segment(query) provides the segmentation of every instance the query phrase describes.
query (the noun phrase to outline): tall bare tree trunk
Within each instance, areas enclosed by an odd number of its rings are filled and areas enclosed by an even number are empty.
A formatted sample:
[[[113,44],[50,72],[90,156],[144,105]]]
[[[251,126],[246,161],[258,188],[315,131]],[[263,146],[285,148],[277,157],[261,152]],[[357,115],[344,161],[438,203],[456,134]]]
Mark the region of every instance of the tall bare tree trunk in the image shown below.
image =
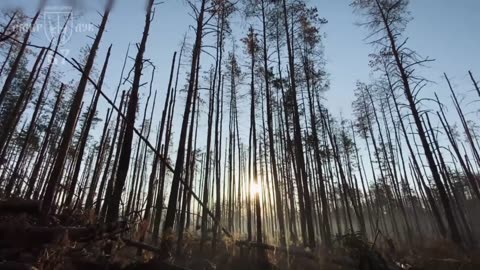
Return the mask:
[[[295,157],[297,161],[297,168],[300,172],[298,174],[302,183],[303,189],[303,197],[299,200],[303,200],[305,209],[305,218],[308,235],[307,234],[307,239],[303,239],[305,246],[315,247],[316,245],[314,228],[313,223],[311,202],[310,193],[308,189],[308,176],[306,171],[303,147],[298,103],[296,98],[297,96],[295,66],[292,44],[289,27],[286,0],[283,0],[283,10],[284,24],[287,42],[287,47],[289,63],[290,79],[290,85],[292,93],[294,134],[295,150]]]
[[[167,239],[172,232],[174,225],[176,211],[177,199],[180,182],[186,183],[181,179],[184,166],[184,162],[188,123],[192,105],[195,101],[194,92],[197,64],[200,60],[202,41],[203,36],[204,18],[207,0],[202,0],[200,9],[198,13],[195,42],[193,47],[192,58],[192,62],[190,71],[190,75],[188,83],[187,96],[186,102],[178,145],[177,157],[175,165],[175,169],[173,178],[164,226],[162,238],[163,238],[162,245],[162,249],[165,254],[172,248],[170,243]]]
[[[126,117],[126,126],[122,146],[122,148],[119,159],[119,164],[116,176],[115,183],[111,199],[110,200],[106,217],[107,223],[115,222],[119,216],[119,211],[121,198],[130,163],[131,148],[132,144],[135,119],[138,104],[138,94],[141,82],[140,83],[144,61],[144,55],[146,48],[150,27],[153,9],[154,0],[148,0],[145,19],[145,25],[142,39],[140,43],[135,61],[134,76]]]
[[[68,192],[66,199],[64,203],[67,206],[71,206],[72,201],[75,191],[77,184],[79,174],[83,159],[83,156],[87,142],[88,137],[96,112],[100,94],[108,65],[111,51],[111,45],[107,52],[106,58],[101,73],[98,84],[98,88],[95,93],[94,98],[90,106],[88,115],[81,132],[78,150],[78,159],[75,165],[71,183]]]
[[[269,144],[270,158],[273,180],[275,197],[276,213],[278,219],[280,232],[280,242],[281,246],[286,246],[285,223],[284,219],[283,204],[281,198],[281,193],[279,181],[277,159],[276,161],[276,156],[273,125],[272,108],[273,108],[269,74],[268,60],[266,19],[265,8],[265,1],[263,0],[261,1],[262,11],[263,42],[264,79],[265,81],[266,100],[267,118],[268,134]]]
[[[46,50],[42,49],[35,62],[24,89],[18,98],[14,108],[4,125],[5,129],[3,131],[2,138],[6,138],[10,132],[8,131],[14,132],[17,124],[17,122],[21,115],[20,111],[22,108],[28,101],[30,95],[33,90],[33,85],[31,85],[36,72],[37,72],[37,68],[41,68],[41,61]],[[12,172],[11,178],[5,188],[5,192],[7,196],[9,196],[15,183],[17,179],[19,169],[30,142],[30,139],[34,132],[36,114],[34,114],[35,117],[33,117],[28,128],[26,137],[17,159],[15,166]],[[39,108],[42,103],[42,99],[39,99],[37,104],[36,109]]]
[[[114,1],[112,0],[108,0],[106,8],[96,37],[90,51],[88,58],[84,67],[80,81],[76,92],[66,121],[57,155],[46,189],[42,204],[42,213],[47,214],[50,212],[52,205],[57,184],[60,182],[62,175],[63,167],[65,162],[71,139],[75,130],[76,125],[75,125],[77,116],[80,110],[80,106],[85,92],[90,74],[94,64],[95,57],[105,30],[109,15]]]
[[[17,73],[17,71],[20,65],[20,62],[24,56],[32,31],[34,28],[39,16],[43,9],[47,1],[45,0],[41,0],[39,7],[31,22],[30,26],[25,34],[22,42],[16,57],[4,82],[3,88],[0,93],[0,106],[2,105],[6,95],[10,90],[12,86],[13,81]],[[13,17],[10,19],[13,20]]]
[[[59,107],[63,97],[63,93],[65,88],[65,84],[62,84],[59,91],[57,95],[56,101],[47,127],[41,148],[38,154],[38,157],[33,169],[32,168],[32,173],[29,179],[28,184],[27,190],[25,196],[26,198],[30,198],[34,190],[35,185],[38,181],[37,180],[38,175],[39,175],[44,158],[49,142],[50,137],[52,132],[52,128],[57,114],[58,113]]]
[[[144,216],[144,220],[148,220],[152,212],[151,208],[153,204],[154,186],[155,179],[157,178],[157,172],[159,159],[159,155],[155,155],[152,165],[152,170],[150,174],[148,191],[146,204]],[[158,142],[156,148],[157,152],[161,150],[161,145],[162,141],[161,134],[163,134],[168,107],[169,102],[171,98],[170,96],[172,92],[171,85],[174,72],[176,56],[176,51],[173,56],[170,75],[169,84],[167,88],[167,95],[165,101],[164,108],[162,112],[162,116],[160,124],[160,130],[158,136]]]
[[[395,37],[390,28],[388,21],[384,12],[378,1],[379,0],[375,0],[381,13],[382,19],[386,29],[394,58],[397,67],[400,74],[402,85],[403,83],[404,92],[410,108],[423,148],[429,166],[432,174],[433,179],[438,190],[445,213],[447,221],[450,227],[451,239],[458,244],[460,244],[461,240],[457,225],[455,221],[451,206],[451,204],[446,192],[445,187],[442,182],[429,144],[426,138],[426,134],[422,124],[415,99],[412,93],[409,80],[397,46]]]

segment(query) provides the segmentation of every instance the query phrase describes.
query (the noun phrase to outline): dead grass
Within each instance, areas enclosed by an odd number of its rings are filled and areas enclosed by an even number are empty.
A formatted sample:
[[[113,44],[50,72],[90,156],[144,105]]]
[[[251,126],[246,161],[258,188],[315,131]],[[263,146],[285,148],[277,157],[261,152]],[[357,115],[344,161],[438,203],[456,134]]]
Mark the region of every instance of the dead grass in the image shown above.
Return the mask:
[[[241,246],[236,243],[242,238],[237,234],[233,238],[225,237],[219,241],[215,252],[212,251],[212,245],[210,239],[201,248],[199,234],[195,231],[185,231],[180,257],[173,252],[167,262],[174,265],[194,270],[252,269],[305,270],[313,269],[351,270],[355,269],[376,270],[397,270],[401,269],[422,270],[448,270],[452,269],[473,270],[480,269],[480,250],[464,250],[445,240],[428,240],[412,245],[400,245],[394,246],[385,239],[378,239],[374,247],[361,234],[351,234],[340,236],[335,239],[333,249],[327,249],[321,246],[311,253],[300,247],[291,247],[290,250],[302,251],[312,256],[293,255],[279,250],[263,250],[263,254],[259,254],[258,248]],[[73,254],[85,260],[91,261],[93,266],[97,262],[101,261],[108,265],[115,265],[116,269],[123,269],[129,266],[155,261],[157,254],[147,251],[142,252],[137,257],[137,248],[128,246],[118,237],[114,239],[103,239],[83,245],[70,241],[67,234],[53,243],[38,250],[27,250],[20,252],[19,259],[29,258],[39,270],[56,269],[79,269],[72,267],[71,259]],[[15,217],[1,217],[0,224],[5,224],[4,236],[12,236],[12,244],[27,240],[17,233],[27,226],[38,223],[34,216],[19,215]],[[60,224],[81,226],[94,223],[95,219],[91,212],[67,212],[51,220],[52,225]],[[151,238],[147,231],[148,223],[138,223],[129,234],[136,241],[145,232],[147,240]],[[172,244],[172,250],[176,250],[176,234],[172,233],[166,237]],[[111,256],[105,256],[105,246],[112,246]]]

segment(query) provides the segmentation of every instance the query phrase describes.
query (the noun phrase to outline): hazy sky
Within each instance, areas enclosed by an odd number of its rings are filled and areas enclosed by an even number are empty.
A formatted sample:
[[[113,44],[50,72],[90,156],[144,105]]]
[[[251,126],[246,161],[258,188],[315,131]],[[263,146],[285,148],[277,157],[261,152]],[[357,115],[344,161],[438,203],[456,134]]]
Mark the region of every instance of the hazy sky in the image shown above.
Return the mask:
[[[421,73],[437,83],[426,88],[424,95],[431,96],[435,90],[449,103],[449,94],[442,76],[444,71],[448,74],[458,91],[465,92],[473,88],[469,80],[467,71],[471,70],[480,80],[480,15],[480,0],[412,0],[410,7],[411,14],[414,19],[410,22],[405,33],[409,38],[408,46],[416,50],[422,55],[436,59],[428,68],[422,69]],[[345,118],[350,118],[354,87],[357,80],[369,81],[370,71],[368,64],[368,56],[374,49],[363,40],[367,34],[366,30],[356,25],[361,19],[349,6],[350,0],[311,0],[309,4],[317,6],[321,15],[330,22],[323,28],[327,72],[330,74],[331,88],[325,95],[327,106],[337,115],[341,112]],[[157,6],[146,54],[157,66],[155,89],[159,90],[157,110],[159,115],[166,88],[171,58],[174,51],[179,49],[184,33],[188,31],[191,41],[192,31],[188,28],[194,21],[188,14],[190,10],[183,0],[165,0],[163,4]],[[108,45],[113,44],[112,59],[108,71],[106,86],[106,91],[111,97],[118,81],[125,51],[129,42],[134,43],[139,41],[143,30],[145,1],[131,0],[117,0],[108,25],[96,62],[97,68],[101,67]],[[98,24],[100,20],[94,9],[102,10],[97,0],[79,1],[82,6],[75,9],[76,17],[73,24],[79,29],[85,24],[92,23]],[[86,36],[93,36],[96,32],[74,31],[71,38],[62,48],[70,57],[77,57],[80,48],[92,42]],[[247,26],[239,17],[235,17],[232,23],[237,45],[241,46],[239,39],[244,36]],[[28,14],[33,14],[38,1],[28,0],[21,0],[20,5],[26,6]],[[49,10],[70,5],[73,1],[59,1],[49,0]],[[44,43],[48,40],[44,32],[35,33],[33,42]],[[0,7],[19,2],[11,0],[0,0]],[[67,73],[74,69],[65,64],[61,69]],[[148,70],[144,75],[144,81],[149,80],[150,75]],[[133,46],[130,54],[133,58],[136,51]],[[210,58],[204,54],[203,60]],[[143,89],[144,98],[147,89]]]

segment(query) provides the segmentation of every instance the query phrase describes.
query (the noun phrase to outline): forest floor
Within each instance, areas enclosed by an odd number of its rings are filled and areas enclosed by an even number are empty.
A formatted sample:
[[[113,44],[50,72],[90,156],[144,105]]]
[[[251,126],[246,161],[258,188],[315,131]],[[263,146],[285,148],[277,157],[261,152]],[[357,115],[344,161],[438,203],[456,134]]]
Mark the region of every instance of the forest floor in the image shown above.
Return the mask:
[[[160,249],[152,245],[135,240],[138,233],[132,232],[134,228],[126,223],[108,224],[91,224],[92,217],[85,213],[71,212],[55,216],[41,217],[39,202],[19,199],[0,200],[0,269],[14,270],[31,269],[45,270],[58,269],[120,270],[177,269],[203,270],[224,269],[301,269],[394,270],[408,269],[413,270],[448,270],[452,269],[473,270],[480,269],[480,250],[462,250],[447,242],[427,241],[403,248],[396,247],[390,242],[379,239],[374,245],[354,234],[337,237],[332,249],[319,248],[314,252],[298,247],[291,247],[287,250],[267,245],[224,239],[219,242],[216,252],[212,255],[210,242],[206,244],[203,253],[199,247],[199,240],[191,236],[185,240],[182,255],[159,259]],[[111,255],[106,255],[107,246]]]

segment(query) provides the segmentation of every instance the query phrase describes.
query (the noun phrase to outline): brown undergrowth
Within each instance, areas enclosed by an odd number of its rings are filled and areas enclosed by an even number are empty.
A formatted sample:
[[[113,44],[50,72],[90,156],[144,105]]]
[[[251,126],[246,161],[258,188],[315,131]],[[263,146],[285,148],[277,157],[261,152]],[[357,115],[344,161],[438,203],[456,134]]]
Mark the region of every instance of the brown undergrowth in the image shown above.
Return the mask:
[[[219,240],[214,251],[210,239],[201,245],[198,231],[185,231],[181,248],[176,247],[174,233],[169,239],[172,244],[170,252],[165,256],[160,248],[146,241],[140,242],[141,235],[147,234],[145,239],[151,239],[146,222],[110,225],[99,224],[91,212],[63,210],[61,214],[42,217],[36,202],[26,202],[18,201],[20,208],[16,208],[14,201],[13,207],[2,210],[0,214],[0,269],[36,269],[40,270],[61,269],[110,269],[144,270],[149,269],[234,270],[253,269],[306,270],[310,269],[367,270],[443,270],[456,269],[469,270],[480,269],[480,250],[461,248],[447,241],[426,240],[408,245],[395,243],[386,237],[378,237],[374,243],[370,242],[361,234],[355,233],[337,236],[331,248],[320,246],[313,250],[297,246],[282,248],[266,244],[244,241],[239,236],[225,237]]]

